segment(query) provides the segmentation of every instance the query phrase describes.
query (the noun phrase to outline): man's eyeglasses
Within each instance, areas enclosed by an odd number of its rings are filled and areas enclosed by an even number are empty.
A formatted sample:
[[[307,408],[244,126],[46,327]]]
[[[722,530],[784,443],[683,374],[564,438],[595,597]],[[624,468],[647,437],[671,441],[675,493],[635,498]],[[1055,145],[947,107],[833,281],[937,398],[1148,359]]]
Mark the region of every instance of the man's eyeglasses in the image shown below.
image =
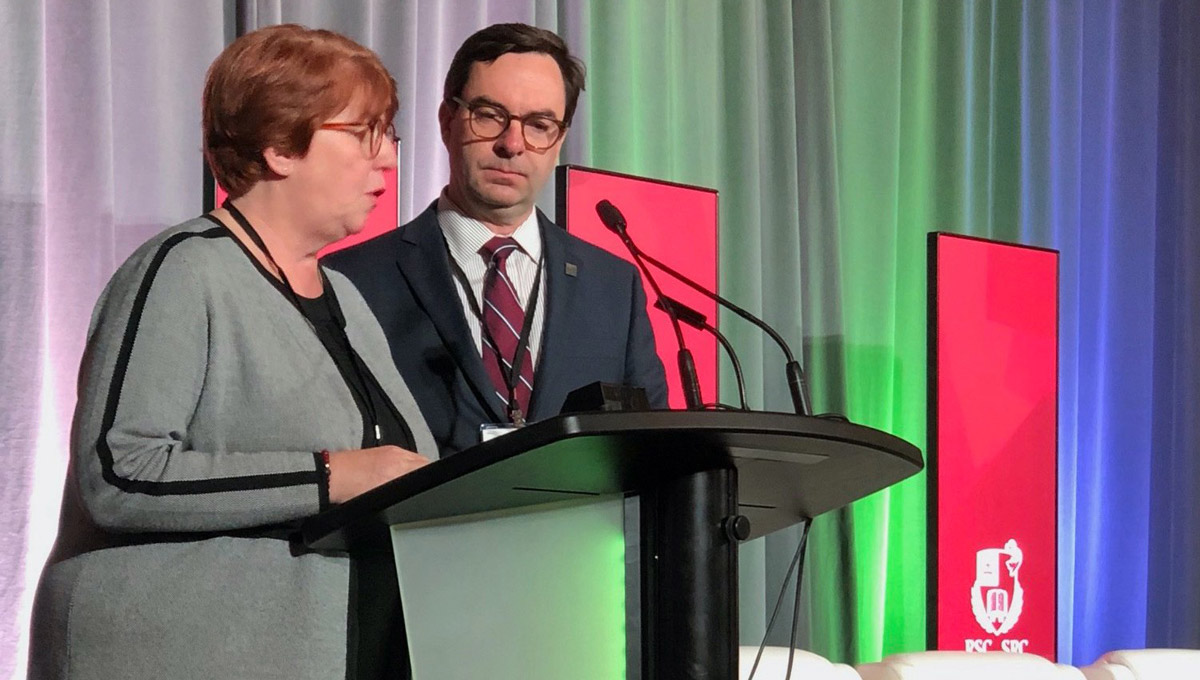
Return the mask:
[[[518,117],[513,115],[501,106],[484,102],[468,103],[457,97],[452,97],[451,100],[468,111],[470,128],[475,135],[484,140],[494,140],[502,136],[514,120],[520,121],[525,145],[529,150],[544,151],[554,146],[563,135],[568,126],[565,122],[543,114],[529,114]]]
[[[374,158],[379,154],[385,139],[394,145],[399,139],[395,132],[395,126],[391,123],[385,124],[381,121],[369,122],[332,122],[320,124],[319,129],[325,129],[345,132],[358,137],[363,149],[368,158]]]

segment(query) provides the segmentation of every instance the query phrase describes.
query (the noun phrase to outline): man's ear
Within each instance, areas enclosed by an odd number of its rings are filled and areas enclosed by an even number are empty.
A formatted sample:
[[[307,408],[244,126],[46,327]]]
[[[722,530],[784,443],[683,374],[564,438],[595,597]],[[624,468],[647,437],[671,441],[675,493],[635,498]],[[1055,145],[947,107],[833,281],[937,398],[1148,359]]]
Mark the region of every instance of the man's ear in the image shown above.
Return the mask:
[[[457,105],[453,105],[449,102],[443,100],[438,109],[438,118],[441,137],[444,145],[449,146],[449,142],[451,126]]]
[[[556,165],[560,157],[561,151],[565,144],[565,140],[567,137],[567,135],[570,131],[569,126],[562,134],[556,142],[554,149],[554,153],[556,160]]]
[[[288,177],[293,172],[295,159],[279,152],[273,147],[269,147],[263,151],[264,159],[269,169],[275,174],[282,177]]]

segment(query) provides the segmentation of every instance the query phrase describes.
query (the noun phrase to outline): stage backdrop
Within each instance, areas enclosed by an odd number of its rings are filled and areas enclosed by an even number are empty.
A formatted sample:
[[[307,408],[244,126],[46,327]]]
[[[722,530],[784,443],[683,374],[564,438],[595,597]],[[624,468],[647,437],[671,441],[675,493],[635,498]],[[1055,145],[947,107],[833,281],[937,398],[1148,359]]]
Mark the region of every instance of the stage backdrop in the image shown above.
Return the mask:
[[[151,233],[200,212],[199,96],[205,67],[237,32],[284,20],[341,30],[378,50],[400,84],[401,216],[411,216],[433,201],[447,174],[434,116],[444,73],[456,45],[473,30],[496,21],[523,20],[559,31],[590,66],[588,85],[561,161],[719,189],[722,293],[766,317],[805,352],[817,407],[925,444],[924,239],[934,229],[1029,243],[1061,250],[1059,653],[1063,660],[1086,664],[1107,648],[1200,644],[1200,413],[1200,284],[1200,43],[1200,3],[1181,1],[762,0],[758,2],[597,0],[406,0],[176,2],[33,0],[0,3],[0,376],[0,442],[5,468],[0,485],[0,675],[22,675],[29,598],[54,532],[77,365],[92,303],[115,266]],[[917,478],[817,521],[806,577],[804,645],[839,660],[867,660],[924,645],[924,478]],[[797,536],[787,531],[743,549],[742,641],[756,641]],[[786,385],[773,349],[752,331],[723,323],[740,347],[755,406],[787,409]]]

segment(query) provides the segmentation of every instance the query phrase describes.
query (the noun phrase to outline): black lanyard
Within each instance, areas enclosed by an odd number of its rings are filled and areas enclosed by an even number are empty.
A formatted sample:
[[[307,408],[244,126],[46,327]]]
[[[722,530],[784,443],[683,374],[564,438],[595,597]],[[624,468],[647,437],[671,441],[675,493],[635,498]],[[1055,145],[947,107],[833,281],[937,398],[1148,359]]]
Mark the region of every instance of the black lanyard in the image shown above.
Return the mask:
[[[371,443],[376,446],[380,445],[381,432],[376,410],[360,359],[354,350],[345,331],[345,322],[331,285],[323,270],[318,267],[324,293],[323,297],[332,317],[335,321],[336,339],[343,344],[349,355],[351,364],[360,385],[353,385],[351,380],[346,381],[348,386],[360,399],[367,412],[370,423]],[[284,271],[275,260],[259,234],[244,215],[227,199],[222,205],[277,270],[289,301],[296,308],[320,341],[321,337],[313,322],[305,312],[297,294],[292,287]],[[327,352],[332,352],[332,348],[325,347]]]
[[[455,272],[466,290],[469,304],[479,323],[482,337],[495,348],[496,361],[507,391],[506,415],[515,425],[522,426],[526,425],[526,417],[515,397],[515,392],[520,380],[520,367],[529,349],[534,315],[539,301],[543,266],[543,257],[539,258],[530,298],[510,367],[506,370],[503,359],[500,355],[499,348],[484,322],[482,313],[464,273],[451,255]],[[489,279],[499,275],[498,267],[494,265],[495,259],[491,258],[488,263],[481,292],[486,291]]]

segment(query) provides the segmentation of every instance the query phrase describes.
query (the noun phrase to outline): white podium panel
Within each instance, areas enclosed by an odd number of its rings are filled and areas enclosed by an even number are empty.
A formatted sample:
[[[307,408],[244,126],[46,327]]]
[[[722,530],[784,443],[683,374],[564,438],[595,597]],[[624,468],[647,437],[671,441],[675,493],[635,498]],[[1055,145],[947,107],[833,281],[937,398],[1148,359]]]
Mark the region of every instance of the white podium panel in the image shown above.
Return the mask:
[[[618,496],[578,503],[559,504],[509,513],[494,513],[391,527],[414,680],[562,680],[616,680],[626,673],[624,501]]]

